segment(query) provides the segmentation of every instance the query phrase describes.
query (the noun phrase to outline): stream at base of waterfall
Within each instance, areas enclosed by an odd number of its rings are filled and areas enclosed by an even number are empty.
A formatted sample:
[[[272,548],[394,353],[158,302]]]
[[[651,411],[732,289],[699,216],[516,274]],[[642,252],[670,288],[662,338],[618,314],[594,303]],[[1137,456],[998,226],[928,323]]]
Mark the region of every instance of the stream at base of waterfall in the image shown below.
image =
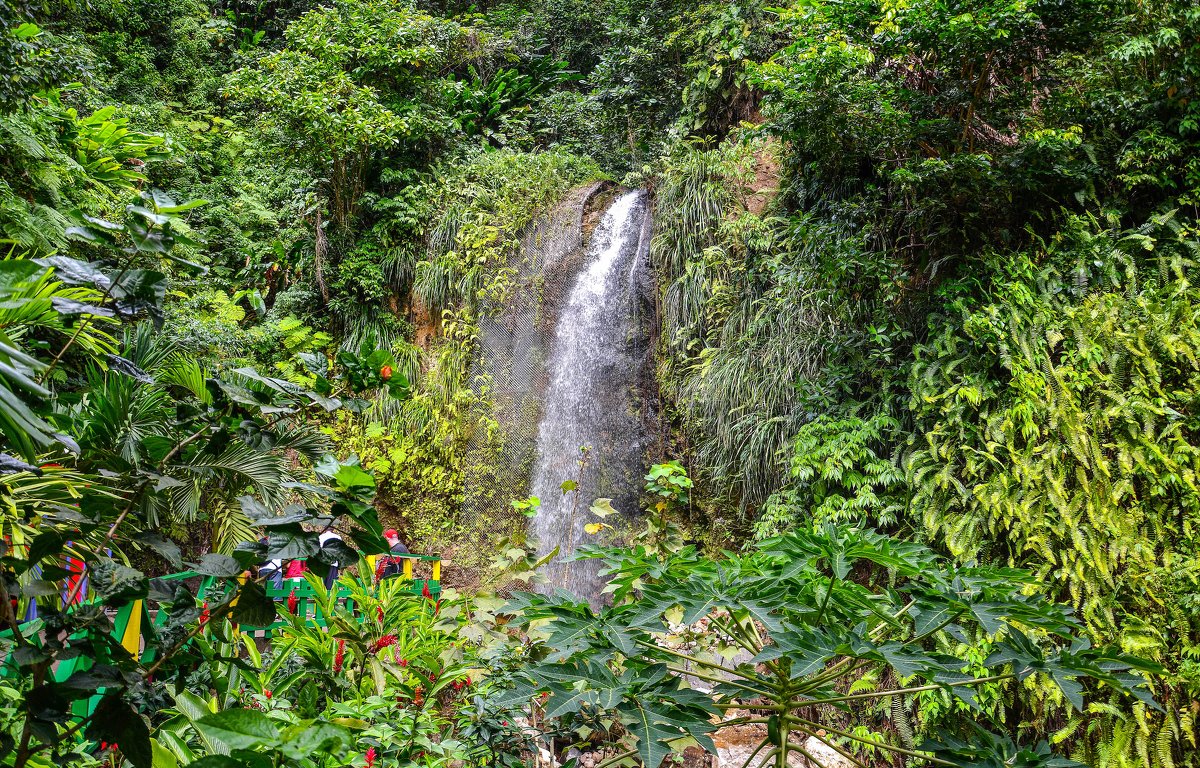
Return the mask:
[[[642,335],[636,309],[637,279],[647,252],[649,206],[644,191],[624,192],[608,207],[594,232],[581,269],[559,313],[547,368],[549,378],[537,438],[537,462],[532,474],[532,493],[542,504],[530,527],[543,555],[558,548],[559,554],[546,570],[550,588],[564,588],[595,603],[603,586],[598,561],[564,562],[566,556],[591,539],[583,526],[598,521],[589,510],[595,498],[611,498],[619,513],[633,514],[643,473],[643,436],[635,395],[638,360],[635,352]],[[578,482],[578,489],[564,493],[563,481]]]

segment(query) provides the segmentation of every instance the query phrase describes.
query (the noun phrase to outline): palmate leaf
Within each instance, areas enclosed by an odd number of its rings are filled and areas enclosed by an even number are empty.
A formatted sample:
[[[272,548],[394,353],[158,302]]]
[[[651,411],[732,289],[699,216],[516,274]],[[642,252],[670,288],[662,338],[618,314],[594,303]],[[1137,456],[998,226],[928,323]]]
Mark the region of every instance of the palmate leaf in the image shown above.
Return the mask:
[[[832,636],[825,630],[813,628],[807,628],[802,630],[777,632],[772,635],[772,643],[763,649],[753,660],[755,664],[770,661],[786,656],[792,661],[794,678],[814,673],[824,667],[825,663],[836,655],[840,643],[839,639]]]
[[[935,757],[962,768],[1083,768],[1082,764],[1071,760],[1054,756],[1048,744],[1044,741],[1031,747],[1018,745],[1011,738],[997,735],[974,723],[968,723],[972,735],[966,739],[944,733],[938,733],[934,739],[922,743],[921,750],[932,752]]]
[[[592,707],[596,705],[600,697],[600,692],[584,687],[584,681],[578,681],[570,686],[557,683],[551,683],[546,687],[550,695],[544,706],[546,717],[556,718],[580,712],[585,706]]]
[[[690,736],[711,752],[716,751],[709,735],[715,728],[704,709],[674,706],[667,702],[643,695],[626,698],[616,709],[617,716],[635,740],[638,753],[646,766],[660,766],[665,758],[674,752],[672,743]]]
[[[645,766],[660,766],[665,758],[673,752],[669,743],[681,737],[679,729],[667,720],[637,699],[621,703],[617,710],[619,717],[636,741],[636,748]]]
[[[528,681],[520,681],[508,687],[490,693],[484,700],[489,710],[503,712],[513,710],[522,710],[529,705],[532,698],[540,693],[540,687]]]
[[[847,528],[774,539],[768,552],[726,556],[721,562],[706,561],[693,554],[655,558],[639,553],[604,552],[615,579],[630,577],[634,598],[594,615],[587,606],[562,597],[531,596],[510,604],[524,622],[553,620],[546,628],[545,656],[569,661],[546,670],[537,685],[553,691],[555,712],[566,727],[578,727],[574,719],[583,709],[615,712],[628,730],[645,765],[657,765],[675,742],[693,737],[707,746],[704,736],[712,727],[711,696],[753,710],[750,700],[761,695],[803,697],[802,710],[811,714],[835,709],[852,717],[861,707],[877,705],[871,692],[847,698],[844,678],[818,677],[839,660],[861,660],[842,667],[846,673],[891,667],[902,680],[918,678],[940,687],[945,694],[977,711],[982,708],[974,690],[980,678],[1006,674],[1020,680],[1039,673],[1056,682],[1074,705],[1085,703],[1083,682],[1090,679],[1119,690],[1134,687],[1129,664],[1096,652],[1080,639],[1064,652],[1056,635],[1078,635],[1068,611],[1024,592],[1029,584],[1028,574],[1000,569],[950,567],[918,545],[897,544]],[[680,660],[650,640],[668,632],[670,622],[690,622],[704,615],[740,624],[751,638],[763,637],[764,647],[748,665],[705,667],[713,648],[687,651],[697,660],[691,669],[730,680],[703,694],[683,684],[687,671],[668,669]],[[1009,756],[1031,768],[1056,765],[1049,753],[1003,746],[964,755],[962,764],[999,767]],[[993,650],[980,673],[966,651],[984,634]],[[781,577],[794,558],[815,557],[820,568],[793,579]],[[860,565],[862,559],[894,569],[886,578]],[[605,677],[609,665],[621,675],[615,684]],[[848,539],[838,547],[824,540],[825,535]]]
[[[778,632],[784,628],[778,614],[779,604],[776,600],[751,599],[737,601],[736,605],[725,605],[739,621],[749,618],[758,622],[771,632]],[[780,588],[778,597],[782,599],[784,595],[784,590]]]
[[[558,609],[554,613],[554,618],[548,628],[549,635],[546,641],[548,647],[554,650],[545,659],[550,662],[561,661],[582,654],[595,652],[598,648],[603,649],[606,644],[599,634],[599,629],[595,622],[594,617]]]

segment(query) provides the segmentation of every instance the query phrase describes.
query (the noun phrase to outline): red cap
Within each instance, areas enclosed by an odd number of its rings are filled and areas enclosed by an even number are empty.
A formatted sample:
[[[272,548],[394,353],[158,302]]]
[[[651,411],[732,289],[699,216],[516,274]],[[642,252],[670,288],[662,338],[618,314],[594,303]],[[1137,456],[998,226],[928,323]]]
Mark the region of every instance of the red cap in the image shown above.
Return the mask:
[[[387,538],[398,537],[398,533],[396,529],[387,529],[384,533],[384,537]]]

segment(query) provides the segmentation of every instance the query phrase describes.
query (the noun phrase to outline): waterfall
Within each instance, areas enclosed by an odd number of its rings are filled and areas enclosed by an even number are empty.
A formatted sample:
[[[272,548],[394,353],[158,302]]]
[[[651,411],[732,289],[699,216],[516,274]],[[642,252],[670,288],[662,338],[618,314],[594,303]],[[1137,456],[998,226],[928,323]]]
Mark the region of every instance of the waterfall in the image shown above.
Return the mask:
[[[588,511],[595,497],[611,498],[619,513],[633,514],[641,482],[643,438],[635,393],[642,335],[636,308],[637,282],[649,234],[647,196],[639,190],[623,194],[607,209],[594,233],[583,265],[559,313],[548,363],[548,376],[537,440],[537,457],[531,492],[542,501],[531,528],[543,555],[559,547],[560,556],[547,568],[550,583],[596,602],[602,586],[597,561],[563,563],[565,556],[593,539],[583,530],[586,523],[599,521]],[[568,479],[580,483],[576,491],[564,492],[560,485]],[[581,447],[587,450],[580,470]]]

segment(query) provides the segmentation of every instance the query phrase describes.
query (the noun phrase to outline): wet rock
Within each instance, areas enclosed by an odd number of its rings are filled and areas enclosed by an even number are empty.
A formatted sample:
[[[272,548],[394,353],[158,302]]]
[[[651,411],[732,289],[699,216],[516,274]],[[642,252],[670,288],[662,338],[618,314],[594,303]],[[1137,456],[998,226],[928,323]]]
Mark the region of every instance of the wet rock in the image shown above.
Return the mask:
[[[767,735],[765,726],[759,725],[749,725],[721,729],[714,737],[714,743],[717,748],[716,768],[770,768],[774,763],[763,756],[770,751],[765,746],[751,762],[751,757]],[[797,768],[809,768],[799,753],[789,755],[788,764]]]
[[[803,746],[815,760],[815,764],[811,761],[805,761],[805,765],[811,765],[815,768],[819,765],[822,768],[855,768],[854,763],[816,737],[809,737]]]
[[[684,752],[680,761],[675,764],[680,768],[716,768],[716,757],[699,747],[688,747]]]

